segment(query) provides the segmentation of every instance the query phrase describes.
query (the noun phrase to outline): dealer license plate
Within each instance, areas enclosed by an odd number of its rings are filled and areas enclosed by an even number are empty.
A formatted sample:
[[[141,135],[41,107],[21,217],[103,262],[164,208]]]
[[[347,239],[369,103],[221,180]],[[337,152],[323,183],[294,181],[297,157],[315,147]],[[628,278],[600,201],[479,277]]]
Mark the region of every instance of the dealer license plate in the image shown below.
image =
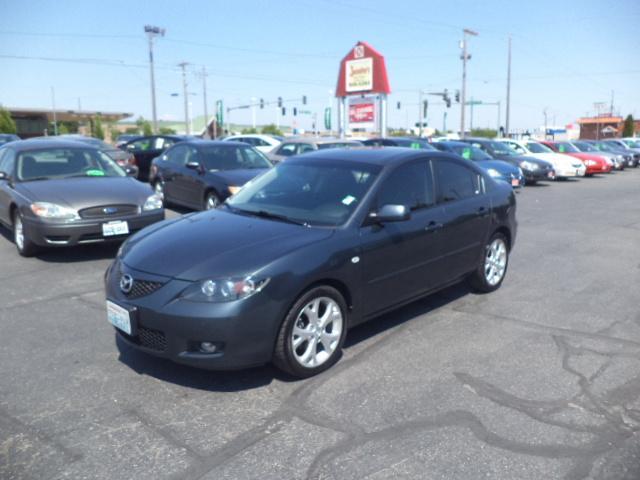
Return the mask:
[[[519,183],[519,179],[512,179],[511,181],[511,185],[515,187],[519,186],[520,182]]]
[[[107,223],[102,225],[103,236],[107,237],[109,236],[124,235],[129,234],[129,229],[127,221],[115,221]]]
[[[108,320],[112,325],[121,330],[131,336],[131,324],[130,315],[129,311],[112,302],[107,300],[106,302],[107,310],[107,316]]]

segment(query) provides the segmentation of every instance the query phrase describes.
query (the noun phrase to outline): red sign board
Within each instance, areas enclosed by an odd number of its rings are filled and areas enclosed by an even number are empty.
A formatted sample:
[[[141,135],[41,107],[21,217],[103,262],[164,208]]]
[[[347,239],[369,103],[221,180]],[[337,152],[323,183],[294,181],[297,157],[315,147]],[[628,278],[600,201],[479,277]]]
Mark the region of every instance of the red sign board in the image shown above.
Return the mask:
[[[336,91],[336,97],[345,97],[349,95],[377,93],[384,94],[389,94],[391,90],[389,84],[384,57],[366,42],[358,42],[352,50],[341,61],[339,74]]]
[[[374,116],[375,108],[374,103],[359,103],[350,105],[349,106],[349,123],[370,123],[374,122],[375,114]]]

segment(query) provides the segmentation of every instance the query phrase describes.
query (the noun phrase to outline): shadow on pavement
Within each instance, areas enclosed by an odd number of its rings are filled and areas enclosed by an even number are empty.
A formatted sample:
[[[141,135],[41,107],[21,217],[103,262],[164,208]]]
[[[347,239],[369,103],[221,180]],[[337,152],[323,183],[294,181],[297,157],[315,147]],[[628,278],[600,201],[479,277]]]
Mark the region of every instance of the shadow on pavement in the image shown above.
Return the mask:
[[[137,373],[151,376],[160,380],[195,389],[219,392],[232,392],[252,389],[267,385],[276,380],[284,382],[299,381],[269,364],[264,366],[232,371],[216,371],[202,370],[182,365],[138,351],[127,344],[115,334],[115,342],[120,354],[119,360]],[[463,283],[448,288],[350,329],[344,347],[345,352],[362,342],[381,334],[418,316],[426,314],[470,293],[469,288]]]

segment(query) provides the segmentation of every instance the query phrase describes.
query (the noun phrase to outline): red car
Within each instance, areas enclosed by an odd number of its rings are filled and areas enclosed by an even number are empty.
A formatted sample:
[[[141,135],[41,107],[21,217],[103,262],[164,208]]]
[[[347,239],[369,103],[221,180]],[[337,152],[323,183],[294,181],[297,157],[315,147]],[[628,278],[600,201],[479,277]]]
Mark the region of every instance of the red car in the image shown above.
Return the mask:
[[[586,168],[585,176],[590,176],[596,173],[611,173],[612,166],[603,158],[595,154],[581,152],[569,142],[563,141],[559,142],[541,141],[539,142],[547,146],[556,152],[572,156],[581,160],[584,164]]]

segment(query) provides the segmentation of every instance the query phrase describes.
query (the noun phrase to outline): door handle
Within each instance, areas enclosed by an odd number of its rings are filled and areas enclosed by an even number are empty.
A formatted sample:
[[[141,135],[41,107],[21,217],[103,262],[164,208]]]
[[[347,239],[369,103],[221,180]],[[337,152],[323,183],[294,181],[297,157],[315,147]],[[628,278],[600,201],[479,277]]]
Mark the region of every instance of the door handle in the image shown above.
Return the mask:
[[[428,232],[434,232],[442,228],[443,228],[444,224],[434,221],[430,221],[426,227],[425,226],[425,231]]]

